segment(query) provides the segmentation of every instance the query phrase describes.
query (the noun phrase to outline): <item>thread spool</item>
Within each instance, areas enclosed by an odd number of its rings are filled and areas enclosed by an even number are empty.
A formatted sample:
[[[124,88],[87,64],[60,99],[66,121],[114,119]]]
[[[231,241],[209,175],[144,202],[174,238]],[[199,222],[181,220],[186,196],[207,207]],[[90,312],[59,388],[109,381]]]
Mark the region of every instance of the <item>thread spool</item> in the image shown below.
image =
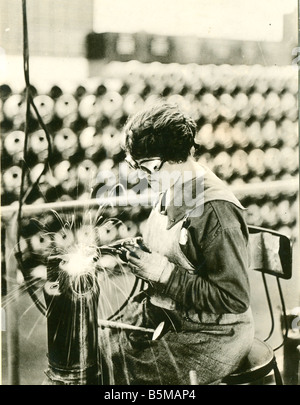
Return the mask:
[[[88,159],[86,159],[80,163],[79,164],[77,168],[77,177],[79,182],[89,188],[91,187],[91,185],[95,178],[97,173],[97,168],[96,164],[92,161]]]
[[[207,93],[201,97],[200,102],[200,108],[201,116],[202,116],[210,123],[212,123],[216,121],[219,115],[219,101],[213,94]]]
[[[20,191],[21,183],[21,175],[22,171],[20,167],[15,165],[11,167],[4,171],[3,176],[3,181],[4,191],[10,193],[11,193],[16,196],[19,195]]]
[[[76,99],[75,98],[72,94],[62,94],[61,96],[57,98],[54,109],[56,114],[60,119],[64,120],[69,117],[75,118],[77,115],[78,104]]]
[[[272,228],[277,225],[278,221],[278,215],[277,213],[275,204],[272,202],[265,202],[260,209],[260,214],[264,225],[265,224],[267,226]]]
[[[105,245],[117,239],[118,233],[117,228],[113,222],[108,221],[104,224],[100,226],[96,227],[97,236],[99,240],[101,245]]]
[[[97,243],[97,235],[94,227],[95,226],[82,224],[79,228],[75,230],[75,239],[76,243],[80,244],[84,244],[90,246],[95,246]]]
[[[243,93],[248,94],[253,89],[257,79],[258,73],[253,67],[248,67],[247,71],[245,68],[237,71],[236,79],[237,81],[237,86]]]
[[[215,174],[224,180],[229,180],[233,173],[233,170],[231,164],[231,159],[228,153],[224,151],[221,151],[215,158],[213,162]]]
[[[295,175],[298,171],[299,163],[298,148],[292,148],[288,146],[286,146],[281,149],[280,150],[280,158],[279,156],[280,161],[280,165],[285,173],[291,175],[291,176]]]
[[[52,244],[52,242],[51,237],[43,232],[38,232],[30,238],[29,243],[33,253],[40,256],[45,255],[49,250]]]
[[[182,95],[176,94],[174,94],[167,97],[167,102],[173,104],[177,105],[180,110],[184,113],[186,114],[190,114],[191,110],[192,102],[192,95],[190,95],[190,98],[181,96]]]
[[[140,79],[141,79],[142,69],[142,63],[136,60],[131,60],[123,66],[123,64],[121,64],[120,69],[123,70],[119,73],[121,73],[121,77],[125,77],[128,82],[128,83],[133,84]],[[153,72],[155,69],[155,64],[151,63],[149,67],[149,69]],[[159,71],[159,66],[158,69]]]
[[[140,95],[136,94],[127,94],[124,99],[122,109],[123,107],[123,113],[128,116],[130,116],[134,114],[143,108],[144,104],[144,100],[143,99]]]
[[[102,135],[102,145],[104,148],[106,152],[106,154],[108,158],[112,158],[120,153],[122,150],[121,146],[122,144],[121,134],[117,129],[110,125],[110,126],[104,128]]]
[[[222,64],[224,65],[219,66],[219,74],[222,85],[224,89],[225,93],[231,94],[235,91],[237,87],[237,83],[235,75],[233,72],[233,70],[232,66],[227,64]]]
[[[275,176],[280,174],[282,169],[281,164],[281,152],[279,149],[275,148],[270,148],[265,151],[264,164],[267,171],[268,169],[270,173]]]
[[[31,184],[34,184],[37,180],[39,177],[38,188],[40,194],[46,196],[46,194],[51,187],[55,187],[56,183],[57,184],[55,180],[54,180],[49,172],[47,172],[40,177],[41,174],[44,170],[44,164],[42,163],[38,163],[32,168],[31,169],[29,175],[29,179]]]
[[[81,147],[84,151],[84,154],[87,159],[91,159],[95,158],[104,151],[103,145],[102,142],[102,134],[99,133],[95,128],[96,127],[88,126],[87,128],[83,129],[79,136],[79,143]]]
[[[294,95],[297,95],[298,93],[298,82],[297,78],[298,76],[296,68],[294,71],[289,71],[285,78],[284,87],[287,91]]]
[[[255,149],[259,148],[258,149],[262,148],[264,144],[264,140],[261,133],[261,126],[259,122],[260,121],[255,121],[245,128],[247,137],[249,141],[249,144]]]
[[[189,89],[189,93],[193,94],[196,97],[202,96],[201,95],[204,90],[203,89],[204,86],[202,81],[200,77],[189,73],[189,72],[186,71],[185,73],[186,77],[185,78],[185,82]]]
[[[277,93],[276,94],[273,90],[266,95],[265,102],[265,108],[268,115],[271,119],[278,120],[281,118],[281,105],[280,98]]]
[[[83,119],[87,121],[89,127],[90,126],[95,126],[97,120],[101,114],[101,111],[99,103],[96,96],[94,94],[91,94],[84,96],[80,102],[78,108],[78,112]]]
[[[262,127],[261,132],[263,138],[265,143],[266,144],[272,147],[277,145],[279,140],[278,133],[277,129],[276,122],[272,120],[267,120]]]
[[[74,243],[74,237],[73,232],[69,229],[65,228],[58,231],[54,234],[53,241],[54,246],[55,246],[59,247],[60,251],[62,251],[67,252],[68,248],[70,248]]]
[[[257,92],[263,95],[267,93],[269,89],[269,84],[266,75],[262,70],[257,76],[256,80],[255,81],[255,88]]]
[[[126,78],[122,86],[122,88],[118,91],[123,97],[127,94],[132,93],[138,94],[143,98],[150,93],[150,86],[148,83],[148,81],[146,77],[144,80],[140,80],[135,83],[131,83],[131,85],[130,86],[128,82],[127,84]]]
[[[213,130],[213,127],[211,123],[205,123],[200,129],[197,133],[195,137],[195,143],[202,146],[203,147],[208,151],[212,150],[215,146],[215,142]]]
[[[295,116],[294,109],[296,112],[297,108],[297,102],[295,96],[289,92],[285,92],[281,95],[280,100],[280,105],[281,115],[293,121],[295,120]]]
[[[218,75],[217,69],[218,69],[216,66],[212,65],[204,67],[203,68],[201,78],[205,87],[210,94],[214,93],[216,94],[219,90],[221,86],[220,79]]]
[[[122,112],[123,98],[118,92],[114,91],[108,91],[103,97],[100,102],[100,105],[104,114],[108,117],[112,117],[117,118],[121,116]]]
[[[180,69],[180,65],[177,63],[170,63],[168,64],[163,66],[163,68],[162,79],[166,82],[171,85],[175,84],[177,82],[182,82],[183,80],[183,73]]]
[[[56,149],[60,154],[64,160],[68,159],[76,154],[76,153],[78,149],[78,139],[76,134],[69,128],[63,128],[57,132],[54,137],[53,143]]]
[[[26,106],[24,98],[19,94],[14,94],[10,96],[9,96],[3,105],[3,112],[5,117],[13,123],[13,127],[17,129],[19,129],[24,122],[25,118],[26,110]]]
[[[73,174],[74,176],[74,168],[72,168],[71,164],[69,161],[65,160],[59,163],[54,167],[53,172],[54,178],[57,180],[58,184],[64,184],[62,183],[69,181]]]
[[[236,112],[236,116],[241,119],[241,120],[246,121],[250,118],[251,114],[251,107],[249,101],[249,100],[246,94],[242,92],[238,92],[233,98],[233,107],[232,107]]]
[[[45,124],[49,124],[52,120],[54,115],[54,101],[50,96],[46,95],[39,95],[35,97],[34,97],[33,101],[42,119]],[[33,107],[31,107],[31,111],[34,115],[35,113]]]
[[[4,140],[4,147],[9,156],[11,156],[13,164],[16,164],[20,162],[23,158],[24,151],[25,133],[22,131],[13,131],[6,135],[5,139]]]
[[[220,116],[226,120],[226,121],[230,122],[235,118],[236,114],[236,112],[233,107],[234,105],[233,101],[233,97],[229,94],[228,93],[224,93],[222,94],[221,94],[219,99],[220,105]]]
[[[30,134],[29,143],[29,147],[32,152],[37,158],[38,162],[43,162],[47,159],[48,155],[48,143],[45,132],[42,128]]]
[[[297,146],[298,144],[298,123],[290,121],[291,120],[285,119],[283,120],[282,120],[280,125],[278,129],[278,134],[280,141],[284,144],[282,145],[287,146],[293,148]]]
[[[233,145],[233,139],[231,135],[231,132],[232,128],[229,124],[228,122],[223,122],[217,126],[214,132],[215,141],[218,146],[227,150],[231,148]]]
[[[129,220],[125,221],[118,227],[118,232],[120,239],[124,239],[128,237],[134,237],[136,236],[138,231],[138,227],[133,221]]]
[[[247,176],[249,171],[247,162],[248,158],[248,154],[244,151],[242,150],[238,150],[232,155],[231,160],[231,165],[234,173],[238,175],[238,176],[245,177]]]
[[[258,120],[262,120],[265,116],[266,113],[265,108],[265,100],[261,93],[255,92],[249,96],[249,101],[251,112],[252,115]]]
[[[265,171],[264,160],[265,156],[264,152],[260,149],[254,149],[249,153],[248,158],[248,165],[253,174],[258,176],[261,177],[264,175]]]
[[[237,148],[245,149],[249,144],[249,140],[246,131],[244,122],[240,121],[239,121],[232,127],[231,131],[231,135],[233,143]]]
[[[285,80],[285,74],[283,74],[282,70],[277,66],[269,66],[268,69],[268,77],[267,75],[269,88],[273,91],[278,94],[281,93],[284,88]]]
[[[122,78],[116,76],[112,76],[110,77],[105,79],[105,85],[108,90],[109,91],[113,91],[121,95],[122,96],[128,92],[129,90],[129,86],[127,82],[126,81],[126,77],[122,79]],[[144,81],[141,82],[144,83]]]
[[[278,216],[280,223],[284,225],[288,225],[292,224],[295,219],[295,218],[291,209],[290,202],[287,200],[283,200],[278,203],[277,208]]]

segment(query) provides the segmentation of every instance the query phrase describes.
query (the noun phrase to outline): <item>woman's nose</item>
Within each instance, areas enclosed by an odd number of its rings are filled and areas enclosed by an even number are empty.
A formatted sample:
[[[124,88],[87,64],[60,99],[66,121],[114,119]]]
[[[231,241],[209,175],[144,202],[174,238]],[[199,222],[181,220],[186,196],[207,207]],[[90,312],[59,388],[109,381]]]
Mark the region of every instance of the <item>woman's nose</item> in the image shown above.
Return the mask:
[[[144,171],[141,169],[137,169],[137,175],[139,179],[140,179],[146,178],[150,175],[148,174]]]

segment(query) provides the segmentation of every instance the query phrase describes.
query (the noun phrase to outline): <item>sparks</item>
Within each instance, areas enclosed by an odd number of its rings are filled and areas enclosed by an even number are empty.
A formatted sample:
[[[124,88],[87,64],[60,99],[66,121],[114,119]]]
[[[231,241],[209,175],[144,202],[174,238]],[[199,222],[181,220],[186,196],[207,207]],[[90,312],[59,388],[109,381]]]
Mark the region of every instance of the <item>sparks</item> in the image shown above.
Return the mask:
[[[94,261],[93,259],[95,255],[95,248],[88,246],[84,244],[76,244],[70,248],[69,252],[62,256],[62,260],[60,264],[60,269],[68,273],[69,276],[74,276],[74,277],[88,273],[88,274],[92,274],[94,271]]]

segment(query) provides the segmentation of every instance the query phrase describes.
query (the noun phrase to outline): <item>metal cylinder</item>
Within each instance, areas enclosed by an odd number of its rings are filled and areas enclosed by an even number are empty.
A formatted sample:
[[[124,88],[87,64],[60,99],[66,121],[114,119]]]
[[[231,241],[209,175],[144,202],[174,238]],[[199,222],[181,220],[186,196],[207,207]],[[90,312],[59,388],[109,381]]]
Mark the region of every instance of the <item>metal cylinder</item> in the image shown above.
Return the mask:
[[[48,351],[48,369],[46,373],[50,383],[66,385],[98,385],[100,380],[99,369],[99,353],[97,319],[98,314],[99,286],[97,280],[94,276],[85,274],[81,275],[82,280],[77,280],[76,285],[66,273],[56,281],[46,281],[44,289],[44,294],[47,307]]]

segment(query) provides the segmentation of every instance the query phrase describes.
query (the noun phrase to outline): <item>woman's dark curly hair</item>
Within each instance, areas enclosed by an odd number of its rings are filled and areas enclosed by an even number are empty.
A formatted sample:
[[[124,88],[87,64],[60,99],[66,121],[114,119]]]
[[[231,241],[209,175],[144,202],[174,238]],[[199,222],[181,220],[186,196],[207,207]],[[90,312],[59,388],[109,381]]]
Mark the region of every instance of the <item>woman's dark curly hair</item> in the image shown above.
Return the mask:
[[[124,129],[126,137],[125,144],[125,150],[136,160],[144,158],[159,157],[163,160],[175,162],[186,161],[194,144],[194,139],[196,132],[196,124],[192,119],[181,112],[177,105],[166,103],[158,103],[153,106],[147,107],[130,118],[126,124]]]

